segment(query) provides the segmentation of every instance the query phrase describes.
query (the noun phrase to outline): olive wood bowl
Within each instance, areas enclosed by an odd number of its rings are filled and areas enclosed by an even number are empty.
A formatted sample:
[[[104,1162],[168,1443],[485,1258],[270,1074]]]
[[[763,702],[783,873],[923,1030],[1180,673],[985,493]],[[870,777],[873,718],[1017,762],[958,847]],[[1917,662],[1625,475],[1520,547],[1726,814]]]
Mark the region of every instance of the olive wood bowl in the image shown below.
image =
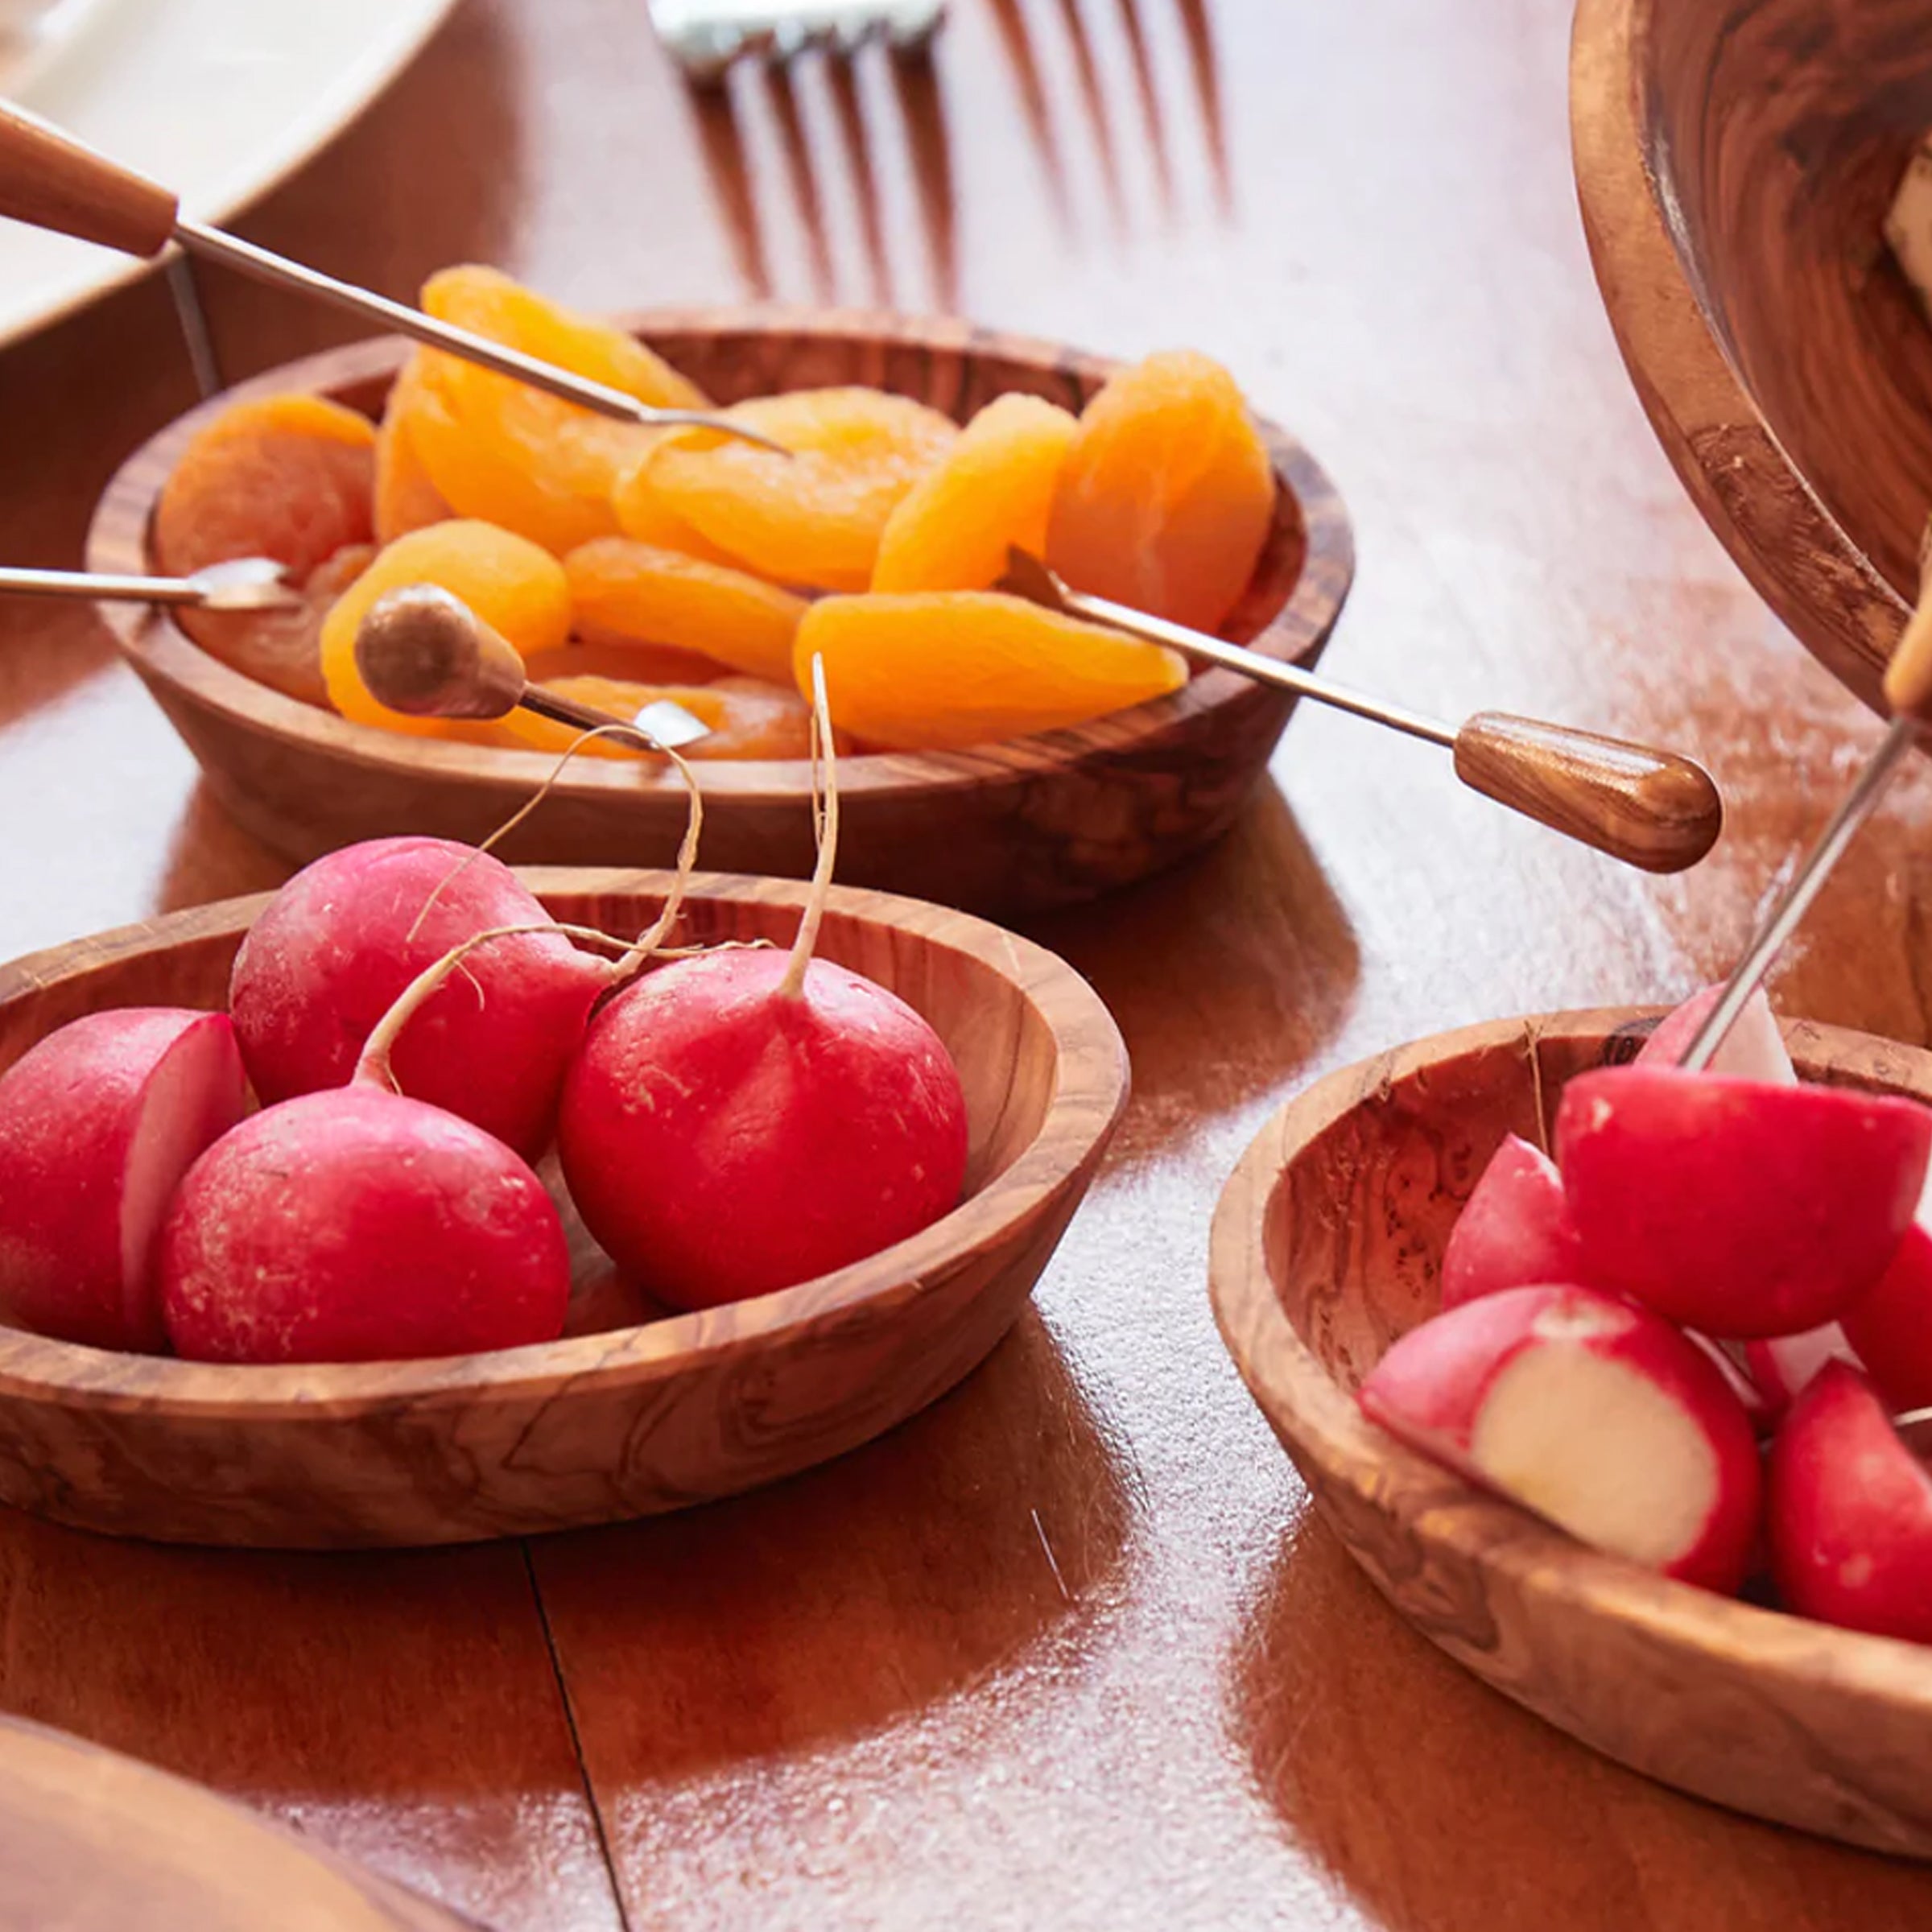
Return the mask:
[[[859,889],[832,892],[817,951],[894,990],[931,1022],[958,1063],[967,1099],[971,1150],[962,1204],[915,1236],[819,1279],[713,1311],[675,1315],[649,1305],[576,1228],[572,1318],[561,1340],[481,1355],[393,1363],[284,1366],[208,1364],[93,1349],[0,1326],[0,1501],[93,1530],[170,1541],[290,1546],[433,1544],[530,1533],[663,1511],[750,1488],[837,1455],[898,1423],[956,1384],[988,1353],[1018,1314],[1089,1182],[1126,1098],[1128,1063],[1119,1033],[1096,994],[1054,954],[972,917]],[[148,1004],[217,1008],[258,898],[229,901],[81,941],[0,968],[0,1069],[58,1025],[101,1008]],[[677,936],[679,943],[792,939],[807,888],[790,881],[700,875]],[[523,875],[559,918],[633,934],[662,908],[663,874],[557,869]]]
[[[1265,766],[1294,700],[1228,671],[1207,670],[1176,694],[1071,729],[960,753],[875,754],[840,760],[842,879],[980,910],[1011,911],[1074,902],[1172,865],[1225,830]],[[433,741],[350,723],[257,683],[197,648],[163,609],[126,604],[103,609],[122,650],[203,767],[213,791],[246,829],[297,861],[368,836],[415,832],[479,842],[524,804],[555,765],[547,753]],[[721,402],[799,386],[865,383],[910,395],[963,420],[998,394],[1024,390],[1078,411],[1115,365],[1073,350],[946,322],[839,312],[725,311],[628,316],[626,324]],[[1225,631],[1269,655],[1312,666],[1339,615],[1353,573],[1351,531],[1339,496],[1315,460],[1282,430],[1261,423],[1278,475],[1277,513],[1253,583]],[[161,486],[196,431],[238,398],[312,390],[376,415],[410,345],[389,337],[361,342],[272,369],[180,418],[127,459],[97,506],[87,543],[91,570],[150,571],[149,518]],[[512,862],[667,865],[674,861],[687,815],[681,785],[661,764],[584,759],[572,768],[542,807],[499,848]],[[814,861],[809,766],[802,760],[704,762],[706,863],[724,870],[806,877]]]
[[[1823,663],[1867,704],[1880,709],[1879,679],[1917,589],[1918,543],[1932,503],[1932,330],[1882,238],[1882,222],[1910,151],[1932,122],[1932,64],[1924,58],[1924,19],[1914,8],[1871,0],[1578,0],[1569,81],[1574,163],[1586,235],[1606,308],[1637,392],[1666,451],[1708,523],[1777,615]]]
[[[133,1927],[212,1932],[477,1932],[477,1926],[186,1780],[81,1739],[19,1719],[0,1719],[0,1925],[22,1932],[127,1932]]]
[[[1575,1072],[1633,1056],[1662,1012],[1619,1009],[1497,1022],[1425,1039],[1327,1076],[1281,1110],[1254,1140],[1222,1194],[1212,1236],[1212,1299],[1225,1345],[1326,1518],[1376,1587],[1417,1629],[1492,1686],[1598,1751],[1664,1782],[1744,1812],[1890,1852],[1932,1857],[1932,1649],[1843,1631],[1681,1584],[1589,1548],[1403,1446],[1360,1414],[1353,1390],[1395,1339],[1438,1309],[1438,1266],[1452,1223],[1496,1146],[1511,1131],[1544,1146],[1560,1088]],[[1796,1064],[1806,1079],[1932,1098],[1932,1055],[1844,1030],[1798,1024],[1784,1028]]]

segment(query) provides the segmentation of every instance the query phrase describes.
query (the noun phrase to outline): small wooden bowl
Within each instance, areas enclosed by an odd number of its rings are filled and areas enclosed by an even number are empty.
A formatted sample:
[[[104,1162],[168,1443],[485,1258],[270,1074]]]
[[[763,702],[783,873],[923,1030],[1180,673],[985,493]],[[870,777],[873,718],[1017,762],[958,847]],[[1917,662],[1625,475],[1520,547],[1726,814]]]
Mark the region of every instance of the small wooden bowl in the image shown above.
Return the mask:
[[[1084,899],[1169,866],[1225,830],[1265,766],[1294,700],[1229,671],[1209,670],[1172,696],[1073,729],[963,753],[880,754],[841,760],[841,878],[984,911],[1036,908]],[[201,765],[215,793],[245,828],[281,853],[301,861],[361,838],[409,831],[480,841],[530,798],[555,762],[543,753],[431,742],[349,723],[259,685],[200,650],[162,609],[123,604],[102,609],[124,652]],[[833,312],[723,311],[637,315],[625,324],[722,402],[799,386],[865,383],[912,396],[963,419],[999,393],[1024,390],[1078,410],[1115,365],[1067,349],[980,332],[960,323]],[[1312,665],[1339,614],[1352,577],[1352,540],[1341,501],[1315,460],[1282,430],[1262,423],[1279,477],[1276,518],[1252,586],[1226,630],[1271,656]],[[159,433],[123,464],[98,506],[87,543],[89,569],[151,570],[147,532],[158,491],[195,431],[237,398],[314,390],[376,415],[409,345],[388,337],[286,365],[200,406]],[[645,764],[584,759],[502,848],[513,862],[669,865],[685,827],[685,797],[674,775]],[[801,761],[704,763],[706,864],[730,871],[808,877],[813,863],[809,767]]]
[[[968,916],[861,890],[833,892],[818,952],[880,980],[928,1018],[957,1061],[968,1098],[971,1149],[963,1203],[916,1237],[815,1281],[716,1311],[672,1316],[643,1306],[588,1242],[580,1242],[570,1331],[556,1343],[442,1360],[282,1368],[212,1365],[94,1350],[0,1327],[0,1500],[85,1528],[163,1540],[295,1547],[444,1543],[547,1530],[667,1510],[761,1484],[842,1453],[906,1419],[976,1367],[1014,1320],[1088,1183],[1127,1095],[1126,1051],[1104,1005],[1078,974],[1043,948]],[[229,901],[85,940],[0,968],[0,1069],[55,1027],[91,1010],[143,1003],[219,1008],[241,939],[265,899]],[[679,943],[762,939],[789,944],[807,890],[792,882],[700,876]],[[662,908],[663,875],[559,869],[530,872],[526,881],[559,918],[618,933],[638,931]]]
[[[1932,121],[1932,67],[1923,60],[1923,19],[1878,0],[1578,0],[1570,72],[1574,161],[1586,233],[1607,310],[1640,398],[1666,452],[1709,524],[1774,611],[1836,676],[1877,709],[1880,674],[1917,591],[1918,543],[1932,500],[1932,331],[1882,239],[1882,222],[1911,149]]]
[[[1429,1038],[1328,1076],[1278,1113],[1250,1146],[1224,1191],[1212,1227],[1211,1292],[1224,1343],[1326,1517],[1378,1589],[1418,1630],[1494,1687],[1604,1753],[1662,1781],[1745,1812],[1890,1852],[1932,1857],[1932,1649],[1841,1631],[1703,1591],[1591,1550],[1412,1451],[1362,1418],[1352,1392],[1393,1340],[1438,1308],[1437,1267],[1450,1228],[1491,1153],[1509,1131],[1542,1144],[1561,1086],[1578,1071],[1633,1056],[1659,1015],[1625,1009],[1499,1022]],[[1795,1062],[1806,1078],[1932,1098],[1932,1055],[1860,1034],[1802,1024],[1785,1029]]]

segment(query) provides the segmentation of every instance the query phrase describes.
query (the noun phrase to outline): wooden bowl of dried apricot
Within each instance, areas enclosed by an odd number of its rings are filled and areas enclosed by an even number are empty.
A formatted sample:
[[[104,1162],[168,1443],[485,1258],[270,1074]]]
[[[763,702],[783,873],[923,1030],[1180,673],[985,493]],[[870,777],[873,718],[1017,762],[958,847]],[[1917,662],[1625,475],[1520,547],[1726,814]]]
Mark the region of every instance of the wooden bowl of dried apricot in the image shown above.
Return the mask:
[[[518,647],[532,681],[626,714],[667,696],[700,719],[706,861],[724,869],[804,877],[814,858],[803,668],[821,656],[842,741],[843,878],[974,909],[1012,910],[1083,899],[1163,869],[1220,833],[1262,773],[1294,700],[1224,670],[1189,675],[1177,655],[993,591],[1010,543],[1044,554],[1073,584],[1307,665],[1317,657],[1348,595],[1353,556],[1347,515],[1325,473],[1290,436],[1250,415],[1231,376],[1201,355],[1162,354],[1133,367],[952,322],[822,312],[655,312],[608,324],[571,316],[489,270],[461,267],[435,276],[423,293],[431,312],[664,407],[714,402],[786,444],[790,459],[708,433],[609,423],[499,375],[392,338],[363,342],[277,369],[184,415],[128,460],[99,504],[88,542],[90,568],[184,573],[228,557],[272,555],[303,591],[300,609],[268,614],[109,608],[117,640],[242,824],[291,859],[405,830],[478,841],[527,803],[571,740],[568,729],[519,713],[498,724],[403,718],[375,703],[354,668],[356,621],[383,588],[428,581],[459,596]],[[663,760],[593,745],[497,849],[522,862],[668,864],[684,832],[685,791]]]

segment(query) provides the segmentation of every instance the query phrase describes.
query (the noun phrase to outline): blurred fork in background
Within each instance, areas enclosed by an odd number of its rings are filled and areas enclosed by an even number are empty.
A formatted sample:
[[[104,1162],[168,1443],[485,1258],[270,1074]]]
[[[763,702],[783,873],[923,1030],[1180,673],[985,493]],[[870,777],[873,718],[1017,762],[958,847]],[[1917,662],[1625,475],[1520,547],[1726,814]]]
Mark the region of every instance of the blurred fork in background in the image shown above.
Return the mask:
[[[688,76],[697,81],[714,82],[742,55],[767,56],[782,60],[812,46],[850,55],[870,39],[879,38],[897,50],[921,46],[929,39],[943,18],[946,0],[650,0],[654,31]]]

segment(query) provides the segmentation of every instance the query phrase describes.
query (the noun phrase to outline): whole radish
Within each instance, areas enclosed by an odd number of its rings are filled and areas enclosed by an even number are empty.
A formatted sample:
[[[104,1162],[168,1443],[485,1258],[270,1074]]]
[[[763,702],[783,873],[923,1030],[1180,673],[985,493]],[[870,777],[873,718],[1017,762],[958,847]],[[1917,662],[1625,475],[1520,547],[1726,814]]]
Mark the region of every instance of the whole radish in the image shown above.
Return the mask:
[[[543,906],[502,862],[469,845],[423,836],[367,840],[319,859],[287,882],[254,923],[234,963],[229,1006],[249,1075],[264,1103],[342,1086],[378,1022],[415,979],[456,946],[488,930],[553,927]],[[520,931],[480,951],[429,1001],[396,1048],[394,1075],[402,1092],[456,1113],[533,1160],[550,1141],[559,1083],[593,1002],[611,981],[611,964],[579,950],[559,928]]]
[[[828,770],[825,822],[813,890],[791,952],[723,951],[675,963],[624,989],[597,1013],[567,1076],[558,1120],[558,1149],[569,1190],[590,1232],[621,1266],[667,1301],[688,1308],[720,1304],[791,1285],[848,1264],[919,1232],[956,1203],[965,1172],[968,1125],[959,1073],[939,1034],[902,999],[862,976],[812,956],[836,848],[836,792],[829,732],[820,728]],[[814,663],[822,720],[824,682]]]
[[[247,1084],[227,1017],[184,1009],[144,1008],[105,1011],[76,1019],[43,1038],[0,1078],[0,1307],[7,1319],[49,1335],[105,1348],[154,1350],[164,1340],[155,1278],[156,1240],[168,1204],[190,1163],[244,1115]]]
[[[570,1290],[568,1248],[556,1208],[529,1165],[507,1146],[455,1113],[394,1092],[389,1064],[392,1044],[438,997],[446,976],[483,946],[475,939],[419,976],[373,1031],[347,1085],[279,1102],[242,1123],[204,1153],[184,1179],[162,1232],[159,1287],[167,1335],[179,1353],[189,1359],[252,1363],[344,1361],[453,1355],[554,1339],[562,1330]],[[513,931],[491,940],[506,947],[522,935]]]

